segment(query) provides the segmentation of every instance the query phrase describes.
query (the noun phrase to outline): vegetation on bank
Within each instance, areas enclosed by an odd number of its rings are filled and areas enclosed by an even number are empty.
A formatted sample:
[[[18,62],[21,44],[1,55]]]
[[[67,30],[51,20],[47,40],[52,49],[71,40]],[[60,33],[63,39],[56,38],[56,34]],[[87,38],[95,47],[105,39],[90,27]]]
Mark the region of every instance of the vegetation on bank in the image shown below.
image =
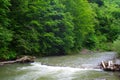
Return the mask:
[[[119,58],[120,56],[120,35],[113,43],[113,50],[115,50],[118,54]]]
[[[119,39],[115,41],[120,34],[120,1],[118,0],[68,0],[16,0],[0,0],[0,58],[1,60],[12,59],[19,55],[35,55],[44,56],[59,55],[72,54],[79,51],[83,48],[86,48],[94,50],[102,49],[105,50],[111,50],[110,46],[111,46],[112,42],[114,42],[115,46],[116,47],[119,42]]]

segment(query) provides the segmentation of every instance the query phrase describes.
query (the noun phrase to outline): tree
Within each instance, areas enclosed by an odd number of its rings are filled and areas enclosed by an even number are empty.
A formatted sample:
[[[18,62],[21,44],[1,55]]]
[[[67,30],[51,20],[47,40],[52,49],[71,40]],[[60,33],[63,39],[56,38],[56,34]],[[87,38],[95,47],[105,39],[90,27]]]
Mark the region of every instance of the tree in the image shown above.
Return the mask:
[[[84,40],[85,42],[86,35],[90,34],[88,33],[93,33],[94,31],[94,23],[93,25],[94,21],[94,12],[93,14],[92,9],[89,4],[87,0],[69,0],[69,3],[67,0],[63,0],[61,1],[65,4],[66,8],[66,12],[70,12],[70,13],[73,17],[74,31],[75,36],[74,34],[75,37],[74,42],[75,42],[74,44],[74,48],[72,48],[76,51],[78,51],[82,48],[83,44]]]
[[[38,32],[41,34],[40,37],[40,41],[41,49],[40,49],[44,56],[45,55],[59,55],[69,53],[71,52],[71,48],[72,48],[74,43],[73,40],[74,39],[73,36],[73,25],[71,20],[72,20],[71,16],[69,12],[63,12],[65,11],[65,7],[60,1],[56,0],[48,0],[44,2],[46,4],[41,6],[40,11],[41,10],[42,10],[40,16],[37,18],[41,19],[39,20],[42,26],[42,32]],[[43,8],[44,6],[44,9],[42,9],[41,8]],[[42,19],[41,17],[42,15]]]
[[[13,33],[10,29],[9,31],[10,22],[10,19],[8,17],[8,13],[10,12],[9,8],[10,4],[10,0],[0,0],[0,59],[7,59],[14,58],[16,54],[12,52],[10,48],[9,47],[10,44],[13,38]]]
[[[87,0],[91,3],[95,3],[99,5],[100,6],[102,6],[104,4],[103,0]]]
[[[9,21],[10,21],[8,17],[9,8],[8,7],[10,6],[10,2],[9,1],[11,0],[1,0],[0,3],[0,24],[3,28],[3,26],[6,27],[9,25]]]
[[[118,36],[120,33],[119,20],[120,22],[119,17],[119,1],[117,0],[112,1],[114,0],[104,0],[104,1],[102,0],[102,1],[104,4],[100,6],[99,5],[98,3],[93,3],[91,4],[93,11],[94,9],[95,15],[95,25],[94,23],[95,27],[94,26],[96,38],[97,41],[95,41],[93,40],[92,42],[98,42],[99,44],[95,46],[98,46],[98,49],[111,50],[108,46],[110,46],[110,43],[114,41]],[[91,38],[89,39],[90,41],[91,42]],[[95,2],[93,0],[91,1]],[[89,41],[88,42],[89,44]]]
[[[28,15],[33,13],[31,11],[30,13],[29,2],[31,0],[20,0],[14,1],[16,0],[11,0],[11,6],[10,8],[11,12],[10,10],[11,25],[10,29],[15,32],[14,33],[13,39],[11,45],[12,49],[13,47],[17,53],[21,55],[21,54],[36,55],[33,53],[35,53],[39,52],[38,37],[38,33],[36,29],[37,28],[33,26],[32,21],[32,17],[31,19]]]
[[[116,39],[119,33],[120,33],[119,30],[120,32],[119,23],[119,14],[118,16],[119,12],[119,8],[117,4],[113,2],[111,2],[107,0],[108,1],[104,1],[104,5],[100,7],[94,5],[93,10],[94,8],[97,16],[96,15],[96,19],[98,22],[96,25],[95,29],[97,32],[98,33],[105,36],[107,41],[110,42]]]
[[[58,55],[63,54],[70,53],[71,49],[73,46],[74,41],[73,40],[73,27],[71,15],[70,16],[69,12],[64,12],[65,7],[60,1],[54,0],[45,0],[47,1],[41,0],[29,0],[23,1],[25,0],[20,0],[16,1],[12,0],[11,1],[12,6],[10,8],[11,12],[10,13],[11,16],[10,17],[12,21],[11,26],[12,24],[11,30],[14,31],[14,35],[13,40],[11,45],[15,45],[15,48],[16,52],[24,54],[32,54],[40,52],[39,56],[40,55]]]

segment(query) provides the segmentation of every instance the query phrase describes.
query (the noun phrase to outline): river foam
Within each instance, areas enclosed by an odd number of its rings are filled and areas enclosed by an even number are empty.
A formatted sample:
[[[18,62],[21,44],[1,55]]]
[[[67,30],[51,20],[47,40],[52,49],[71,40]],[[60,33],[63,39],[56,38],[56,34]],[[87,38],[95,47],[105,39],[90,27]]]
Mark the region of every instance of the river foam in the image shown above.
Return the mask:
[[[101,71],[101,69],[96,69],[88,67],[90,68],[87,67],[81,68],[68,67],[56,66],[54,66],[44,65],[39,62],[35,62],[30,64],[32,65],[30,66],[19,68],[22,70],[28,69],[33,70],[37,70],[35,69],[40,70],[42,69],[43,71],[44,69],[48,71],[55,71],[64,70],[62,71],[66,70],[72,72],[80,71],[85,70],[83,71],[87,70],[85,71],[90,70]],[[88,64],[83,64],[86,65]],[[89,63],[88,65],[90,65]]]
[[[47,80],[46,78],[50,78],[48,80],[72,80],[74,79],[74,75],[77,73],[82,73],[80,74],[84,73],[89,70],[102,71],[99,69],[85,68],[84,69],[80,68],[67,67],[57,66],[53,66],[43,65],[39,62],[34,62],[36,63],[31,63],[31,65],[29,66],[24,67],[20,68],[18,68],[19,73],[20,72],[25,71],[26,72],[25,75],[21,75],[17,78],[14,80],[27,80],[25,79],[30,80]]]

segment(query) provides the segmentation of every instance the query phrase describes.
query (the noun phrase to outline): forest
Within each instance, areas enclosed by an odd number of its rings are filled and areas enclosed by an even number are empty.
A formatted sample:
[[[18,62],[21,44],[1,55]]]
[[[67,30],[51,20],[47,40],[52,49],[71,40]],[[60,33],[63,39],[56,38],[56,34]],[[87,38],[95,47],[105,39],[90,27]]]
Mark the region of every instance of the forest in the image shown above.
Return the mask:
[[[79,52],[81,49],[86,48],[92,50],[102,50],[106,51],[115,50],[120,56],[120,48],[119,50],[120,44],[120,12],[120,0],[68,0],[16,0],[0,0],[0,60],[6,60],[13,59],[20,55],[26,55],[43,56],[64,55],[74,54]]]

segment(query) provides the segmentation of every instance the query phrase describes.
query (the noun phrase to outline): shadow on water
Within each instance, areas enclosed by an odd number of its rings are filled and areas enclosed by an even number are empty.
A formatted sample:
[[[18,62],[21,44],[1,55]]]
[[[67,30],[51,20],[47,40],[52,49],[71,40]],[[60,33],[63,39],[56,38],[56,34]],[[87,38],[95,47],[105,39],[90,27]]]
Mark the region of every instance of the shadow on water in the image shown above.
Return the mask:
[[[120,74],[119,72],[106,72],[98,68],[97,68],[99,63],[103,60],[109,60],[115,58],[116,53],[112,52],[106,52],[102,53],[98,53],[82,54],[81,54],[65,56],[48,57],[40,58],[36,59],[36,61],[35,63],[27,64],[19,64],[5,65],[4,67],[0,67],[0,80],[119,80],[120,78],[119,76]]]

